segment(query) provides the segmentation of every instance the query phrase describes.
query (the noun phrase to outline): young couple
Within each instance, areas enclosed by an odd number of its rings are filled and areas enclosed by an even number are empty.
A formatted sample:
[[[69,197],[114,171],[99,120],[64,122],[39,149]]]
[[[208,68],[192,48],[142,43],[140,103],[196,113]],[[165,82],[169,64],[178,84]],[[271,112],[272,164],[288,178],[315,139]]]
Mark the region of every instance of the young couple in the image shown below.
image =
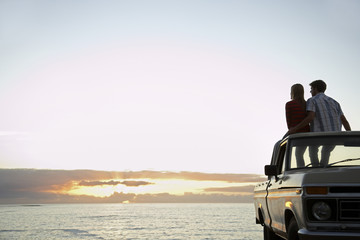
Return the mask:
[[[312,97],[307,100],[307,103],[304,99],[304,87],[300,84],[296,84],[291,87],[291,98],[292,100],[286,103],[286,118],[288,129],[289,129],[285,136],[296,133],[305,132],[310,132],[341,131],[343,125],[346,131],[352,131],[349,123],[344,115],[338,102],[324,94],[326,87],[326,83],[321,80],[317,80],[310,83]],[[317,155],[319,147],[313,147],[309,149],[311,160],[313,166],[326,165],[329,157],[323,157],[330,154],[332,146],[322,147],[322,162],[319,163]],[[298,161],[298,166],[303,166],[303,157],[301,157],[306,149],[298,149],[297,153],[296,153]]]

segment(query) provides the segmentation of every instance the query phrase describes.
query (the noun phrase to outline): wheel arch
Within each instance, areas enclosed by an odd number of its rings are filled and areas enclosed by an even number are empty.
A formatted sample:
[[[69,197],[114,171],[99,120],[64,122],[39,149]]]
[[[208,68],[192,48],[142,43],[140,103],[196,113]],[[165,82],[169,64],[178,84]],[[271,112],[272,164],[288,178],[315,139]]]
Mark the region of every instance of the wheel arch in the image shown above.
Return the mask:
[[[288,227],[291,220],[293,217],[297,222],[297,220],[294,213],[291,211],[293,210],[287,209],[285,211],[285,221],[286,231],[288,231]]]
[[[264,218],[262,208],[259,207],[258,210],[258,219],[257,219],[259,224],[264,225]]]

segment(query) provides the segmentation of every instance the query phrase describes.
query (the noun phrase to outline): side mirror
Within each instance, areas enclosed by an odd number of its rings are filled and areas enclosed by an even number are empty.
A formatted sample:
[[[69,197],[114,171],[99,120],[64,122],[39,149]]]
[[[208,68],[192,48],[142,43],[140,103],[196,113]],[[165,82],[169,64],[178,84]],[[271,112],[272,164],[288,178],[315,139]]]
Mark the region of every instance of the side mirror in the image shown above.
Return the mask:
[[[265,165],[265,175],[268,176],[277,176],[278,174],[278,169],[277,165]]]

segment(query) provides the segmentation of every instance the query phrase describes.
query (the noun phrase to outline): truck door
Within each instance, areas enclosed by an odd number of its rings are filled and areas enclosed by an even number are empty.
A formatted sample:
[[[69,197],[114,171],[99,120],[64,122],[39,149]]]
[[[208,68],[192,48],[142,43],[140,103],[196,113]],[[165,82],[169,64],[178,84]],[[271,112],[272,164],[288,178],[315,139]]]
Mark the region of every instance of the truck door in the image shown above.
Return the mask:
[[[274,232],[284,232],[286,231],[285,227],[283,209],[284,211],[285,200],[285,196],[283,195],[287,193],[280,189],[282,186],[282,180],[284,171],[284,167],[286,155],[286,149],[287,141],[281,143],[277,153],[275,156],[274,162],[272,164],[278,166],[278,176],[270,176],[270,182],[268,188],[267,204],[270,217],[271,217],[271,226]]]

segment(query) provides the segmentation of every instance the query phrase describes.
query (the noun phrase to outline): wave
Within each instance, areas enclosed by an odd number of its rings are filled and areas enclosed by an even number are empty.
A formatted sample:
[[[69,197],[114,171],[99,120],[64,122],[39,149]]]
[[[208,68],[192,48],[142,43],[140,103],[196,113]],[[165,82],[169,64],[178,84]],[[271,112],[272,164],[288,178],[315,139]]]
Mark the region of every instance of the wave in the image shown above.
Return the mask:
[[[53,231],[62,231],[68,233],[69,233],[76,236],[77,237],[90,237],[98,239],[105,239],[95,234],[89,233],[88,231],[77,229],[53,229]]]
[[[2,233],[16,232],[24,232],[28,230],[0,230],[0,233],[4,232]]]

